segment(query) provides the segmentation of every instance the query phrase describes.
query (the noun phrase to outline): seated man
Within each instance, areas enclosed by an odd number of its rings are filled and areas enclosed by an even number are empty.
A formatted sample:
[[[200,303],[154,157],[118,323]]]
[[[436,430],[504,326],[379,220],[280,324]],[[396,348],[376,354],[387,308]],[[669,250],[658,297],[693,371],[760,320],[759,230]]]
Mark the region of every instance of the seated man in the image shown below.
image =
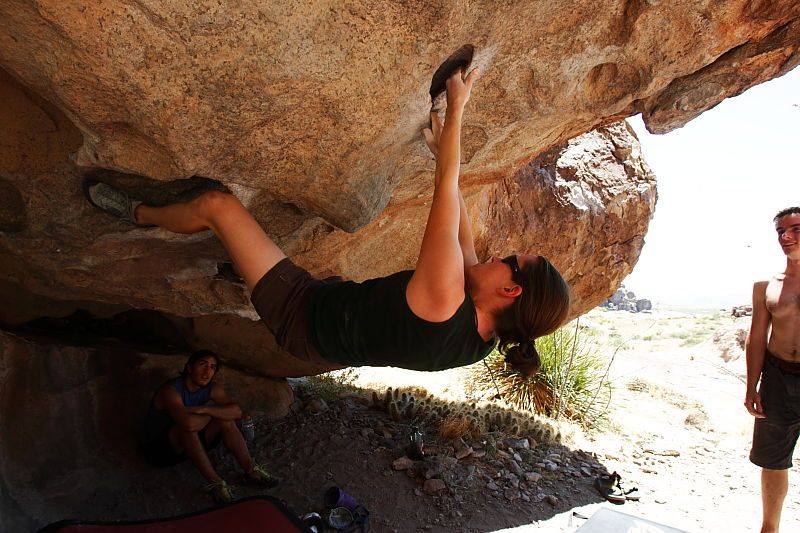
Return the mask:
[[[279,480],[270,475],[264,468],[253,461],[242,435],[234,422],[242,416],[241,409],[213,379],[219,369],[219,358],[212,351],[202,350],[191,354],[180,376],[166,382],[155,393],[145,420],[142,444],[142,451],[148,462],[155,466],[170,466],[189,458],[209,483],[207,489],[218,503],[226,503],[232,500],[232,488],[219,476],[210,463],[207,451],[217,445],[220,439],[245,471],[247,480],[269,488],[276,486]]]

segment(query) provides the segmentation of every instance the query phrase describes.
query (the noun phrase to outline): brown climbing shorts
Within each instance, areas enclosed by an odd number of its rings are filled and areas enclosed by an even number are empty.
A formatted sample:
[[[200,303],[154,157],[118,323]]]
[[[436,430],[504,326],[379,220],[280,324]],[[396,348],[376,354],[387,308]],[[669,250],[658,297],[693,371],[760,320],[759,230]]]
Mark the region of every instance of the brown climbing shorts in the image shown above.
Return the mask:
[[[315,347],[310,336],[307,316],[312,294],[318,288],[328,283],[334,282],[342,278],[329,278],[322,280],[315,278],[306,270],[296,265],[289,258],[284,258],[265,274],[254,287],[250,297],[252,303],[263,322],[274,336],[279,346],[297,358],[302,360],[339,368],[343,366],[325,360]]]
[[[768,353],[765,359],[759,390],[762,405],[766,418],[756,418],[754,424],[753,443],[749,461],[763,468],[777,470],[789,469],[792,465],[792,456],[800,431],[800,372],[794,372],[781,368],[773,355]]]

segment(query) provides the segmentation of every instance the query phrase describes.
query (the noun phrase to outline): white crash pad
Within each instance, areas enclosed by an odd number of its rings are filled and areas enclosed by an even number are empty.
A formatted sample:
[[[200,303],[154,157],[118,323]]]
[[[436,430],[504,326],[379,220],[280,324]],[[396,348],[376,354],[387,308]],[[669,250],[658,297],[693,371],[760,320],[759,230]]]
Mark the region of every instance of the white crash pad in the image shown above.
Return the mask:
[[[620,512],[609,508],[602,507],[589,518],[575,533],[688,533],[685,531],[661,524],[639,517]]]

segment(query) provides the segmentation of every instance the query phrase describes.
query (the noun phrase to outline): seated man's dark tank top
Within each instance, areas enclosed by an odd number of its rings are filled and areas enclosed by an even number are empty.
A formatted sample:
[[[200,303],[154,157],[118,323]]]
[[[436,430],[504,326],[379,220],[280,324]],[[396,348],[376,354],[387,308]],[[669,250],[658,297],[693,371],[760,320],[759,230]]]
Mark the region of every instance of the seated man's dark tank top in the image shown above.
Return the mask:
[[[443,322],[430,322],[417,317],[408,306],[405,292],[413,271],[402,271],[384,278],[373,279],[358,283],[350,281],[326,284],[313,293],[308,311],[309,331],[316,348],[325,359],[348,366],[394,366],[417,370],[433,371],[468,365],[486,357],[494,347],[494,341],[485,342],[478,333],[475,307],[471,298],[466,292],[464,301],[451,318]]]
[[[148,443],[160,438],[169,431],[170,427],[175,424],[166,409],[156,409],[152,399],[149,408],[145,418],[141,439],[142,443]],[[174,388],[180,395],[185,407],[193,407],[205,405],[210,401],[213,382],[192,392],[186,388],[183,376],[168,380],[165,384],[158,388],[159,392],[163,386],[168,385]]]

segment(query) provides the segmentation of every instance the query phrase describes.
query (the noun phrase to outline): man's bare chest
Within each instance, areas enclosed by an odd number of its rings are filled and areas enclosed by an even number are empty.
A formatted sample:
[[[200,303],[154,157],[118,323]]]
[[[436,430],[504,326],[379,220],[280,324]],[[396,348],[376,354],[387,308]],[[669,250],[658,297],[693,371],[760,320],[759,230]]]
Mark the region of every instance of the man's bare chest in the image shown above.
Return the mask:
[[[773,318],[789,318],[794,317],[800,319],[800,278],[793,278],[779,279],[775,278],[770,281],[766,290],[766,306]]]

